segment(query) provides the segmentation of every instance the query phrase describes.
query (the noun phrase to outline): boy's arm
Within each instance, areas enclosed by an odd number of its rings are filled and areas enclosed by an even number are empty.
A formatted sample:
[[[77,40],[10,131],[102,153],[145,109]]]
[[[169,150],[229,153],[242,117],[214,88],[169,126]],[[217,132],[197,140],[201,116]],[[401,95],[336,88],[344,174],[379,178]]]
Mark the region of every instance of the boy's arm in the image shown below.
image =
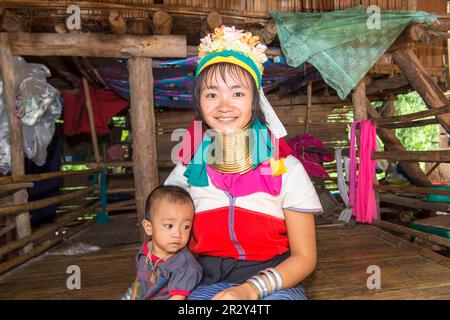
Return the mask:
[[[187,297],[186,296],[178,295],[174,295],[170,297],[169,300],[185,300]]]

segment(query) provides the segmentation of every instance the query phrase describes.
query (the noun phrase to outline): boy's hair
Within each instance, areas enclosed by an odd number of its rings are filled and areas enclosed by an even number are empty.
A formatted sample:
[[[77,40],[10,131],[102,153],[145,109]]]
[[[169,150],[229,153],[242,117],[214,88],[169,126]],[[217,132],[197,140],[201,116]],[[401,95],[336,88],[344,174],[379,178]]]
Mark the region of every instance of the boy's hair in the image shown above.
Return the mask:
[[[188,203],[192,204],[192,207],[195,208],[193,201],[189,193],[182,188],[178,186],[170,185],[162,185],[164,186],[159,186],[154,189],[149,195],[146,200],[145,209],[145,218],[150,221],[152,216],[151,212],[156,203],[163,199],[167,199],[168,201],[181,204]]]

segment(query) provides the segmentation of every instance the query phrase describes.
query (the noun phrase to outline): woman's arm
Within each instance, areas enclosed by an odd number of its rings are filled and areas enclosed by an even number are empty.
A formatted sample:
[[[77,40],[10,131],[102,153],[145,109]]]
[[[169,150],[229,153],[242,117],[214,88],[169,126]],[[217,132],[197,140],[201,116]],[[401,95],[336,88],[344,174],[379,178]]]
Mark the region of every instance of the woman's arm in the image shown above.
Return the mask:
[[[291,256],[275,267],[282,275],[283,283],[283,288],[290,288],[295,286],[306,278],[310,274],[314,271],[317,259],[315,226],[314,215],[310,213],[297,212],[284,209],[284,212],[286,220],[287,231],[291,253]]]
[[[286,221],[287,233],[291,252],[291,256],[275,267],[281,274],[283,282],[283,288],[290,288],[296,285],[312,273],[315,268],[317,260],[315,226],[314,215],[310,213],[297,212],[285,209],[284,213]],[[214,296],[212,300],[259,299],[256,290],[247,283],[227,289]],[[266,283],[269,284],[266,278]]]
[[[172,295],[174,296],[170,296],[169,300],[185,300],[187,297],[180,295]]]

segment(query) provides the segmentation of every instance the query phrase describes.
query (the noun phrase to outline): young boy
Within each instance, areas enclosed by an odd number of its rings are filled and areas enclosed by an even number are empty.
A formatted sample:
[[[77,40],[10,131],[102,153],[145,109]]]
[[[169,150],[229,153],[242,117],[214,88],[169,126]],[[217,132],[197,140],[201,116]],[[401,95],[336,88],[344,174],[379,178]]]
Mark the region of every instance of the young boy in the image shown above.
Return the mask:
[[[151,192],[146,201],[146,218],[142,222],[143,227],[149,238],[143,245],[136,258],[137,277],[132,287],[131,300],[184,300],[201,280],[202,268],[187,248],[193,223],[194,213],[194,204],[188,192],[178,186],[160,186]]]

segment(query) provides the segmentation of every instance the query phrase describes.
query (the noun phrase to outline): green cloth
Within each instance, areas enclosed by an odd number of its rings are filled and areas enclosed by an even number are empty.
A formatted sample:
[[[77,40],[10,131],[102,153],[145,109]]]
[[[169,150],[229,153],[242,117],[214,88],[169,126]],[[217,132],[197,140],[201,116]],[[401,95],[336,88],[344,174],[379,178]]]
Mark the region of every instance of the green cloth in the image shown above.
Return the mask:
[[[211,137],[205,133],[202,141],[194,154],[194,155],[183,174],[187,179],[187,181],[190,185],[198,187],[205,187],[209,185],[206,167],[210,146],[212,142]],[[251,143],[253,159],[253,169],[256,169],[261,162],[268,160],[273,156],[273,146],[270,139],[269,131],[266,126],[261,123],[257,118],[248,129],[252,131],[254,139]]]
[[[312,64],[321,74],[324,81],[336,90],[340,98],[344,99],[348,94],[365,75],[396,39],[408,24],[412,21],[431,24],[437,20],[437,15],[424,12],[408,12],[380,10],[380,29],[368,28],[373,26],[374,15],[372,11],[367,12],[367,8],[361,6],[347,10],[319,13],[272,12],[270,16],[276,21],[278,37],[287,62],[290,66],[297,67],[306,62]]]

